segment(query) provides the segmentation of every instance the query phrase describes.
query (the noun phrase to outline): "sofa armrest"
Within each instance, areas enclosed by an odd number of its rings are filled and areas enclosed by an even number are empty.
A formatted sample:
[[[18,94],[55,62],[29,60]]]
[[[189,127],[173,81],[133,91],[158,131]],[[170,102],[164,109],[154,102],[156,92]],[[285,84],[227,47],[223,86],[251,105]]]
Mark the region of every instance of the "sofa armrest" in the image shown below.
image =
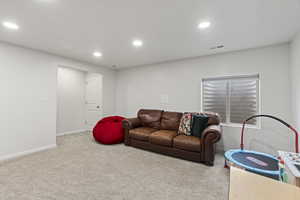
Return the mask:
[[[204,144],[207,143],[214,143],[218,142],[221,138],[221,129],[220,125],[211,125],[209,126],[204,130],[202,134],[201,139]]]
[[[127,130],[132,129],[133,129],[138,127],[142,125],[140,120],[137,118],[126,118],[128,119],[124,119],[122,122],[122,127],[125,129],[129,129]]]
[[[210,125],[204,130],[201,137],[201,141],[202,145],[201,144],[202,154],[202,158],[205,163],[212,166],[214,162],[215,154],[215,143],[217,143],[221,138],[221,129],[220,125]]]
[[[141,121],[137,118],[127,118],[122,121],[122,126],[124,129],[124,141],[125,145],[130,145],[131,141],[129,134],[129,130],[132,129],[139,127],[142,125]]]

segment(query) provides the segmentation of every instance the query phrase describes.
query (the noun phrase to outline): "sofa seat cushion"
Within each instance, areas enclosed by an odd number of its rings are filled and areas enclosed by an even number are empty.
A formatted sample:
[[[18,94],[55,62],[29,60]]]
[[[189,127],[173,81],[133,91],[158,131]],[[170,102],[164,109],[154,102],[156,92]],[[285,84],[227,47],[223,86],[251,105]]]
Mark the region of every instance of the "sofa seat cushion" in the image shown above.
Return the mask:
[[[149,141],[150,143],[164,146],[168,146],[171,147],[173,142],[173,138],[176,137],[177,133],[177,131],[167,130],[160,130],[153,133],[149,136]]]
[[[201,141],[198,137],[192,136],[183,135],[179,135],[173,139],[173,147],[179,149],[190,151],[197,152],[201,152]]]
[[[147,127],[140,127],[138,128],[137,128],[129,130],[129,135],[131,138],[143,141],[148,141],[149,139],[149,135],[154,132],[158,130],[153,128]]]

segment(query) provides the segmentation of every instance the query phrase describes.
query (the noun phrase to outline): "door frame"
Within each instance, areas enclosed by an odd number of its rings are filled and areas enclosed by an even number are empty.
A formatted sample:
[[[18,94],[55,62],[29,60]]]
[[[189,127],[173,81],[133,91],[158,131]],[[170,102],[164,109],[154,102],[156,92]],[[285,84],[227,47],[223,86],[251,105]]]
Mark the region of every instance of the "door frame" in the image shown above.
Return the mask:
[[[101,97],[102,107],[102,114],[103,116],[104,100],[103,96],[104,82],[104,76],[102,73],[92,70],[90,70],[84,67],[77,66],[66,64],[57,64],[56,69],[56,101],[55,106],[56,104],[55,111],[55,116],[56,120],[55,123],[56,137],[64,135],[73,134],[78,133],[79,129],[78,131],[72,131],[64,133],[58,135],[57,131],[58,117],[57,118],[58,112],[58,69],[61,68],[69,68],[75,70],[81,71],[87,73],[87,74],[89,73],[100,74],[102,77],[102,93]],[[92,130],[87,129],[86,125],[84,128],[84,129],[84,131],[90,132]],[[81,130],[79,131],[83,131],[83,130]]]
[[[93,76],[96,75],[97,77],[95,78],[100,78],[101,84],[100,82],[101,89],[100,94],[100,98],[98,99],[100,104],[99,103],[100,107],[100,111],[99,113],[102,119],[103,115],[103,75],[100,73],[89,72],[88,74],[87,72],[87,76],[89,74]],[[87,96],[85,96],[85,103],[86,107],[85,110],[86,114],[85,121],[86,119],[86,124],[85,128],[89,131],[92,131],[93,127],[90,127],[89,123],[88,125],[88,113],[87,113],[88,111]],[[86,77],[86,85],[88,81],[88,77]],[[96,77],[91,77],[89,78],[93,79]],[[86,92],[85,95],[87,94],[87,91],[84,92]],[[98,122],[98,119],[97,120]]]

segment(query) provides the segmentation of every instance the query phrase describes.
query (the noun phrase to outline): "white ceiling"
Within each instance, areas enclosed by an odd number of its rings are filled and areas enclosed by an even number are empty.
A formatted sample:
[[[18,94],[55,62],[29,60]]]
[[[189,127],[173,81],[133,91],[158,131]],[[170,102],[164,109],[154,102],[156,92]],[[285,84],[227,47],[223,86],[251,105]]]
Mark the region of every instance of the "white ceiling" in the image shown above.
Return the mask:
[[[17,31],[9,31],[0,26],[0,40],[88,62],[110,67],[114,65],[121,67],[135,66],[185,58],[262,46],[289,41],[300,28],[300,5],[298,0],[0,0],[0,22],[7,20],[16,22],[21,28]],[[212,25],[208,30],[200,31],[196,26],[203,20],[210,20]],[[144,46],[140,48],[134,48],[130,43],[136,38],[144,40]],[[91,55],[96,49],[104,54],[99,60]],[[225,45],[225,49],[210,50],[211,46]]]

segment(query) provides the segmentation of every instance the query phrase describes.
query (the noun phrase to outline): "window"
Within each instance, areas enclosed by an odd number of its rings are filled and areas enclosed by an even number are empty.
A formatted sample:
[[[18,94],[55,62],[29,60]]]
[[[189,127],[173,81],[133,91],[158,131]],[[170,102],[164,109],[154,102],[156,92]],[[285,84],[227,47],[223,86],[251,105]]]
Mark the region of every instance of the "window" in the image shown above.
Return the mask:
[[[225,124],[242,124],[244,120],[251,116],[259,113],[259,75],[252,75],[250,76],[236,76],[216,78],[210,78],[202,80],[202,110],[207,111],[214,112],[219,114],[221,118],[221,122]],[[256,118],[247,122],[248,125],[252,125],[257,126],[258,124]]]

